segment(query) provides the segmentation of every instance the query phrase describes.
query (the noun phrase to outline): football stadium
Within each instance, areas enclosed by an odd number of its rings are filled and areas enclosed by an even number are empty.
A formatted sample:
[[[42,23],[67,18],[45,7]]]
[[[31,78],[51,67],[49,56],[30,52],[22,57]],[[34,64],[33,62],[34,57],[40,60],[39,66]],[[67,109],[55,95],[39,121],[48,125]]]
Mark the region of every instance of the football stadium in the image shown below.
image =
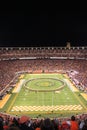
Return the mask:
[[[43,118],[47,117],[54,118],[61,117],[61,118],[65,117],[69,117],[72,115],[74,115],[78,117],[83,116],[87,117],[87,47],[1,47],[0,50],[0,112],[3,117],[7,115],[8,116],[17,116],[19,117],[23,115],[29,116],[33,118]]]

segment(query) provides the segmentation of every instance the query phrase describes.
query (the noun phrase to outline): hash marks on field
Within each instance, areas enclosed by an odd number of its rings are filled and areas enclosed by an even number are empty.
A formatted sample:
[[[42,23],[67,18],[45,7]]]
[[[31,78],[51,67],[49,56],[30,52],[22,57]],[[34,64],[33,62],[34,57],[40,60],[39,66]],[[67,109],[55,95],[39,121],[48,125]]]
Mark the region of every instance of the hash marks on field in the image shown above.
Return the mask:
[[[71,110],[69,111],[74,110],[82,110],[83,107],[80,105],[61,105],[59,106],[14,106],[11,111],[52,111],[52,110],[56,111],[61,110],[59,111],[66,110],[64,111],[69,110]]]

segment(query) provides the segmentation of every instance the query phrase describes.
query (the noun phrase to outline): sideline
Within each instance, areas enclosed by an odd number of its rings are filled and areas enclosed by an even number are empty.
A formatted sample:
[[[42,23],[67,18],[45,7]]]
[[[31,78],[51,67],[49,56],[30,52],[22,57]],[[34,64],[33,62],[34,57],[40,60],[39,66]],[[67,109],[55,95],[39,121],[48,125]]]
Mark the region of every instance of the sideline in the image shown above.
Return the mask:
[[[65,79],[63,80],[67,83],[68,87],[73,91],[71,92],[79,92],[79,90],[72,84],[74,83],[71,83],[69,79]],[[77,99],[81,104],[86,111],[87,111],[87,109],[85,105],[83,103],[77,96],[75,93],[74,94]]]
[[[7,112],[8,114],[15,101],[18,95],[18,93],[17,93],[14,98],[8,109],[7,108]]]
[[[87,94],[85,93],[81,93],[81,95],[87,102]]]
[[[0,108],[3,108],[6,103],[10,97],[11,95],[12,94],[8,94],[1,100],[0,101]]]
[[[26,79],[21,79],[16,85],[12,92],[14,93],[18,93],[20,90],[25,80]]]
[[[68,79],[64,79],[64,80],[70,89],[74,92],[79,92],[79,90],[72,84],[74,83],[70,83],[72,82]]]

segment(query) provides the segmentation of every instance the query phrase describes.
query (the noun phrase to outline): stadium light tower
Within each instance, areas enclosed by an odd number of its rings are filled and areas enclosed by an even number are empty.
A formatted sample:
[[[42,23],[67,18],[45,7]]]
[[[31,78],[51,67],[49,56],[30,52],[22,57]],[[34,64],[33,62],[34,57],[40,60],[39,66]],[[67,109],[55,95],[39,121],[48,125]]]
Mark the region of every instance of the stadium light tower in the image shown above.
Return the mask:
[[[66,48],[70,49],[71,45],[71,43],[69,42],[65,43],[67,44],[66,47]]]

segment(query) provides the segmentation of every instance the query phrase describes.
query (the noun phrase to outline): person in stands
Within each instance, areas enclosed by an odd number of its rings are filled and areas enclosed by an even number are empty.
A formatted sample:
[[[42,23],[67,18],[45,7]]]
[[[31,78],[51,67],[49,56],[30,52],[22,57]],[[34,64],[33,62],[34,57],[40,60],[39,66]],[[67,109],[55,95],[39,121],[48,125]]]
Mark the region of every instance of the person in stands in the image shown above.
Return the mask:
[[[71,116],[71,120],[66,122],[68,123],[66,124],[70,125],[70,130],[79,130],[79,125],[77,121],[76,120],[75,116],[73,116],[75,115]]]
[[[4,130],[3,127],[3,119],[0,115],[0,130]]]
[[[41,130],[55,130],[54,126],[52,122],[49,118],[45,118],[47,119],[44,119],[41,125]]]
[[[87,130],[87,118],[84,122],[84,124],[82,130]]]

